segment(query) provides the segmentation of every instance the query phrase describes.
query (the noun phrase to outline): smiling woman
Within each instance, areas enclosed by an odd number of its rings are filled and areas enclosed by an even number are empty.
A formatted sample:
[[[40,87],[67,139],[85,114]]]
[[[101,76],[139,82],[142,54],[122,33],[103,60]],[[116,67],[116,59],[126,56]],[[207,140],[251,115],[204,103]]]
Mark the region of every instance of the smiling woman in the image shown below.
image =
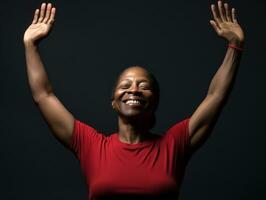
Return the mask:
[[[122,72],[115,85],[112,96],[112,106],[118,115],[118,131],[108,136],[99,132],[89,125],[76,119],[63,105],[55,95],[38,52],[38,42],[49,34],[54,23],[56,10],[52,5],[43,3],[40,10],[36,9],[32,23],[25,32],[24,40],[28,79],[34,101],[42,113],[51,130],[57,139],[73,152],[80,162],[81,168],[85,176],[90,200],[109,199],[127,199],[131,198],[146,199],[177,199],[187,164],[193,153],[208,138],[231,91],[239,65],[244,42],[244,34],[236,19],[235,9],[229,9],[229,4],[218,1],[218,5],[212,5],[211,9],[214,19],[210,23],[218,35],[228,42],[228,48],[223,62],[217,71],[210,84],[206,97],[192,115],[174,124],[161,135],[152,134],[150,130],[155,122],[155,114],[159,101],[160,92],[158,83],[154,76],[144,68],[139,66],[129,67]]]
[[[157,80],[153,74],[148,71],[144,68],[139,66],[133,66],[124,70],[120,75],[113,89],[112,96],[112,105],[113,109],[117,112],[120,118],[119,119],[123,121],[130,121],[136,125],[133,126],[139,126],[143,128],[144,125],[149,129],[155,125],[155,112],[158,106],[160,93],[159,85]],[[138,115],[138,113],[142,113],[142,115]]]

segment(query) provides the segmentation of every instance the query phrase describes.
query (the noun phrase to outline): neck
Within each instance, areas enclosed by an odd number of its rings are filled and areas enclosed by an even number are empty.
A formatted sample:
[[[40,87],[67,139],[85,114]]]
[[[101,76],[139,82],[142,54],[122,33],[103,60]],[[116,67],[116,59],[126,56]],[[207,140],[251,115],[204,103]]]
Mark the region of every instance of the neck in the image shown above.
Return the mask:
[[[130,120],[122,119],[120,116],[119,118],[118,124],[119,126],[119,137],[120,141],[131,144],[135,144],[144,141],[147,136],[148,133],[149,135],[149,128],[143,125],[148,124],[141,120]]]

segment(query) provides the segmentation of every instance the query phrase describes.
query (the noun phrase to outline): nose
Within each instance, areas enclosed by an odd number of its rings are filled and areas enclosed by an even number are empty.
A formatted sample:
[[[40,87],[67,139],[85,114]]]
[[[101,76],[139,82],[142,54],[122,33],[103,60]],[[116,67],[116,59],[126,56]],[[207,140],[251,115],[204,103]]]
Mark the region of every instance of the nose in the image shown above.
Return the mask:
[[[132,83],[131,87],[128,89],[128,92],[131,93],[138,93],[139,91],[138,92],[138,87],[136,83]]]

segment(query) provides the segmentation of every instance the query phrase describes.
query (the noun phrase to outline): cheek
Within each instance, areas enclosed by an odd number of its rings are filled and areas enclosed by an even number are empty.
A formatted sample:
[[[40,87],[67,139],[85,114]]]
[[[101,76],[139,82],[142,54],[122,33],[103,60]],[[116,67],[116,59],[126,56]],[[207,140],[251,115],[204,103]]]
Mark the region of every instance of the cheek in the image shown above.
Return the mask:
[[[156,109],[157,105],[157,98],[153,95],[152,94],[149,98],[149,107],[153,108],[151,109]]]
[[[151,102],[153,102],[155,99],[155,97],[153,93],[151,92],[147,92],[145,95],[147,99]]]
[[[122,91],[116,91],[114,94],[113,98],[114,97],[112,104],[114,108],[115,106],[116,108],[120,105],[121,101],[121,99],[123,95],[124,92]]]
[[[114,94],[114,100],[117,101],[121,100],[121,99],[125,92],[120,90],[117,90]]]

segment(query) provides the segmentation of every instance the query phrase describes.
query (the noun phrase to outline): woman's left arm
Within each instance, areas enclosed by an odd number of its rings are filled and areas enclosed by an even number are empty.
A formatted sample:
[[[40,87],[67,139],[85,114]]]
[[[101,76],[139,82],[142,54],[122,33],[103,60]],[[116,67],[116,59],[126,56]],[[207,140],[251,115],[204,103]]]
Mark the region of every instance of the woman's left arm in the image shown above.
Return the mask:
[[[236,17],[234,8],[230,10],[228,4],[218,1],[218,6],[212,5],[211,4],[211,8],[214,20],[209,21],[218,35],[223,38],[229,43],[227,51],[224,59],[222,64],[214,76],[210,84],[208,92],[206,97],[193,114],[190,119],[189,126],[189,134],[191,146],[193,150],[196,150],[208,137],[213,129],[221,111],[226,102],[234,83],[240,62],[242,50],[244,43],[244,34],[242,29],[238,23]]]

